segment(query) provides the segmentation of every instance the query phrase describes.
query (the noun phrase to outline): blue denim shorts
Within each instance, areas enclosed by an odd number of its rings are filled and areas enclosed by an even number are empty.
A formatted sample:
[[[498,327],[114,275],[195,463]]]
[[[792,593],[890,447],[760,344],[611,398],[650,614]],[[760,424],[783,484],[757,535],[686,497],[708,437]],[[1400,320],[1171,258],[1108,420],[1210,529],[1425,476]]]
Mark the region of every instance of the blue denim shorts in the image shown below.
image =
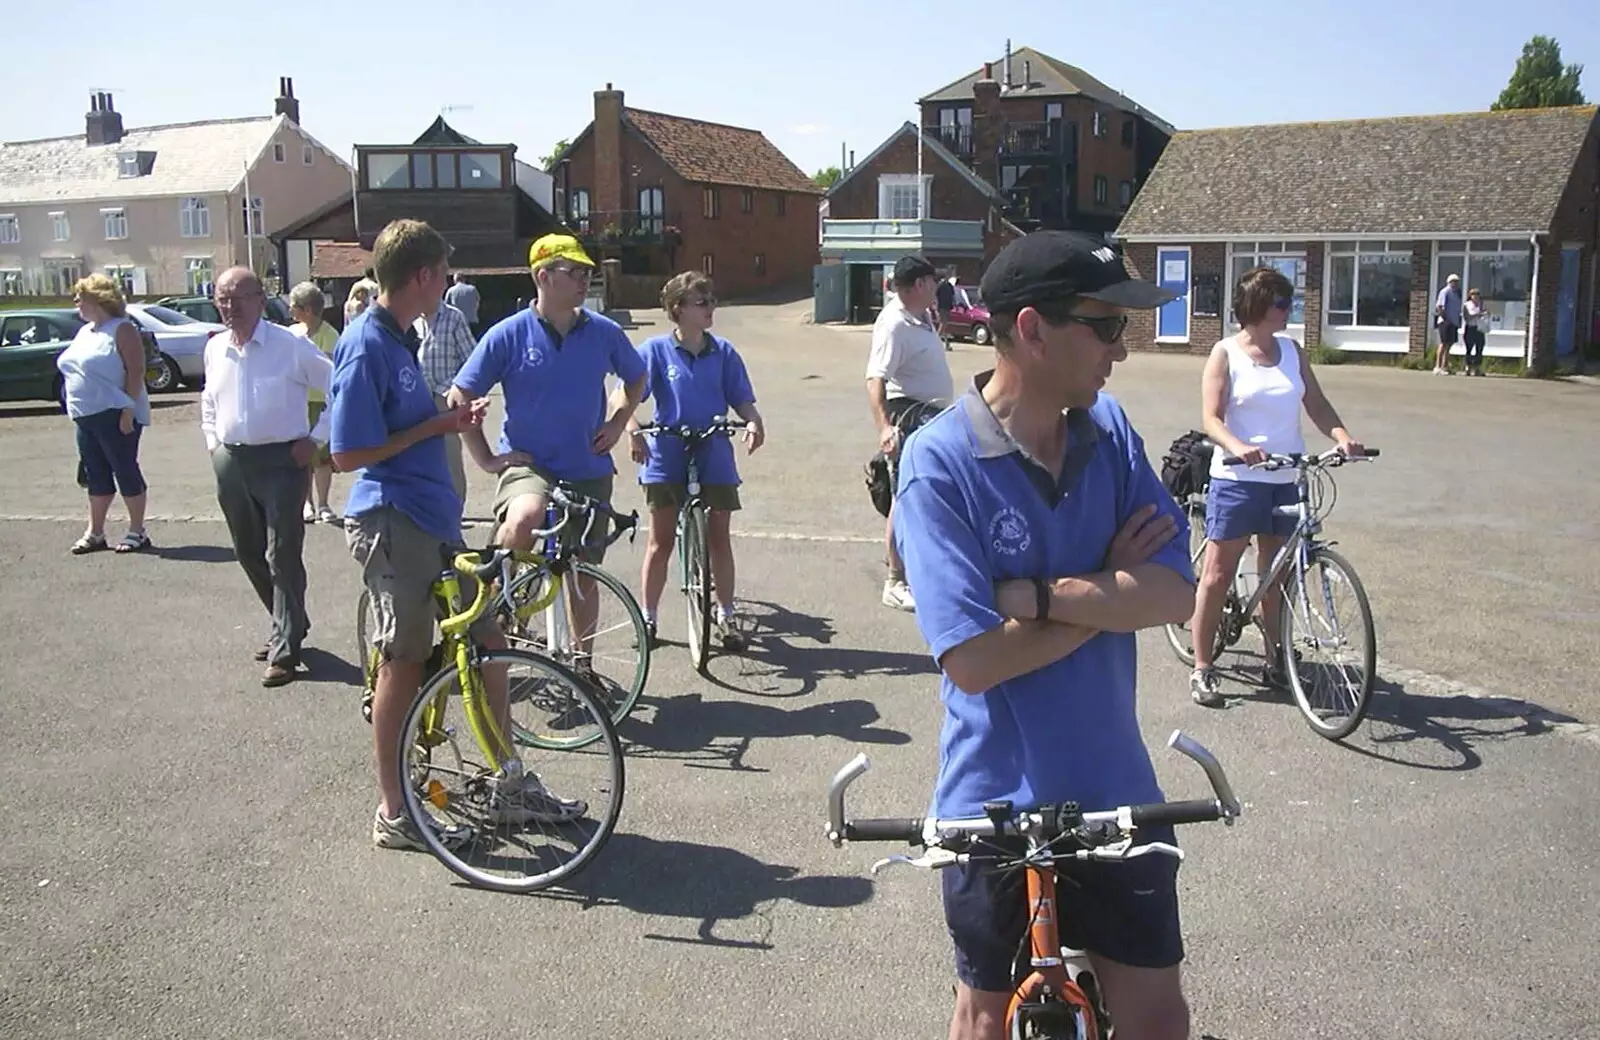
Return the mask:
[[[1286,537],[1295,529],[1295,517],[1275,515],[1274,507],[1295,505],[1298,494],[1297,484],[1225,479],[1211,480],[1207,495],[1205,534],[1210,541],[1224,541],[1262,534]]]
[[[120,491],[124,497],[135,497],[148,490],[137,460],[142,427],[136,423],[131,433],[125,434],[120,430],[121,409],[112,408],[75,419],[76,439],[80,462],[79,483],[93,496],[108,496]]]

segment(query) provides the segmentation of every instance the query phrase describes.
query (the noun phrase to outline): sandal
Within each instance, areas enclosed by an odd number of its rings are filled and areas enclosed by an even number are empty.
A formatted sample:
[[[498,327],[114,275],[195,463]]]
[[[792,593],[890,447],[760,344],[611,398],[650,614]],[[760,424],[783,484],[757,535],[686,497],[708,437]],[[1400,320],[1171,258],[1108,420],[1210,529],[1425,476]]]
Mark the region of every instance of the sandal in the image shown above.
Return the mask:
[[[103,535],[92,535],[86,533],[71,545],[69,552],[74,555],[80,555],[102,551],[108,549],[108,543]]]
[[[115,550],[119,554],[138,552],[151,547],[152,543],[146,532],[129,530],[122,538]]]

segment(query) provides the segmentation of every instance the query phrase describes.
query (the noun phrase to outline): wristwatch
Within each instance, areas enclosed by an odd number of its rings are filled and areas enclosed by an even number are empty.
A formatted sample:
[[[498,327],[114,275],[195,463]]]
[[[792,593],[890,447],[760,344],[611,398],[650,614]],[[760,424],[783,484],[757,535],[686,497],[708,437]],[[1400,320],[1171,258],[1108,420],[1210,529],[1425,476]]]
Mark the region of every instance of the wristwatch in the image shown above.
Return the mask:
[[[1044,579],[1033,579],[1036,595],[1036,620],[1044,621],[1049,619],[1050,607],[1052,592],[1051,585]]]

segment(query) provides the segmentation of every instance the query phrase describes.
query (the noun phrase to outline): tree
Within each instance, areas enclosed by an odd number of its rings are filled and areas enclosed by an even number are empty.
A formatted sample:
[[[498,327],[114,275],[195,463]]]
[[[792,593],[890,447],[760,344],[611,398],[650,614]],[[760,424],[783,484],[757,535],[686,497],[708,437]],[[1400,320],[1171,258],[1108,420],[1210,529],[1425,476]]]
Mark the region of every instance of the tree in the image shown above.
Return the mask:
[[[1579,87],[1579,81],[1583,68],[1581,64],[1563,65],[1559,43],[1553,38],[1537,35],[1527,42],[1506,87],[1492,106],[1492,110],[1536,108],[1585,104],[1585,99]]]
[[[540,163],[541,167],[547,171],[551,169],[555,163],[570,146],[570,140],[561,138],[554,146],[551,153],[541,158]]]
[[[835,165],[815,172],[813,179],[816,184],[825,189],[830,189],[842,176],[840,169]]]

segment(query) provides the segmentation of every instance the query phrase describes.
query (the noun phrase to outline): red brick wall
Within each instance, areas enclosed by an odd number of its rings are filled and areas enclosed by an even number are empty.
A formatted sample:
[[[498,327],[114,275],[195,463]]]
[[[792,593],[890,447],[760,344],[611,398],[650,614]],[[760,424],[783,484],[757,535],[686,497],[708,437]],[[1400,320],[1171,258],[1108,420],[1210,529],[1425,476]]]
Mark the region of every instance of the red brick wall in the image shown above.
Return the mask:
[[[1195,315],[1191,317],[1188,344],[1155,343],[1156,312],[1152,310],[1129,311],[1129,321],[1124,340],[1130,350],[1156,350],[1164,352],[1206,354],[1223,334],[1225,315],[1210,317]],[[1171,246],[1189,245],[1191,257],[1191,282],[1205,275],[1217,275],[1221,280],[1225,290],[1219,294],[1219,312],[1226,298],[1226,244],[1217,242],[1185,243],[1180,241],[1165,244]],[[1125,246],[1124,263],[1133,277],[1155,280],[1157,245],[1134,242]]]
[[[1321,345],[1324,279],[1326,248],[1323,242],[1289,243],[1289,248],[1303,250],[1306,258],[1306,283],[1304,291],[1305,330],[1303,346],[1309,351]]]
[[[1533,322],[1533,344],[1532,369],[1546,372],[1555,364],[1556,308],[1561,276],[1561,253],[1564,242],[1581,243],[1576,340],[1580,358],[1591,338],[1595,302],[1591,291],[1597,249],[1600,245],[1600,193],[1600,116],[1591,125],[1575,168],[1559,203],[1550,235],[1540,237],[1540,259],[1537,277],[1538,297]]]
[[[1432,326],[1433,306],[1436,292],[1431,283],[1432,243],[1427,241],[1413,242],[1411,269],[1411,288],[1409,296],[1408,354],[1420,356],[1429,345],[1436,345],[1437,338]]]

